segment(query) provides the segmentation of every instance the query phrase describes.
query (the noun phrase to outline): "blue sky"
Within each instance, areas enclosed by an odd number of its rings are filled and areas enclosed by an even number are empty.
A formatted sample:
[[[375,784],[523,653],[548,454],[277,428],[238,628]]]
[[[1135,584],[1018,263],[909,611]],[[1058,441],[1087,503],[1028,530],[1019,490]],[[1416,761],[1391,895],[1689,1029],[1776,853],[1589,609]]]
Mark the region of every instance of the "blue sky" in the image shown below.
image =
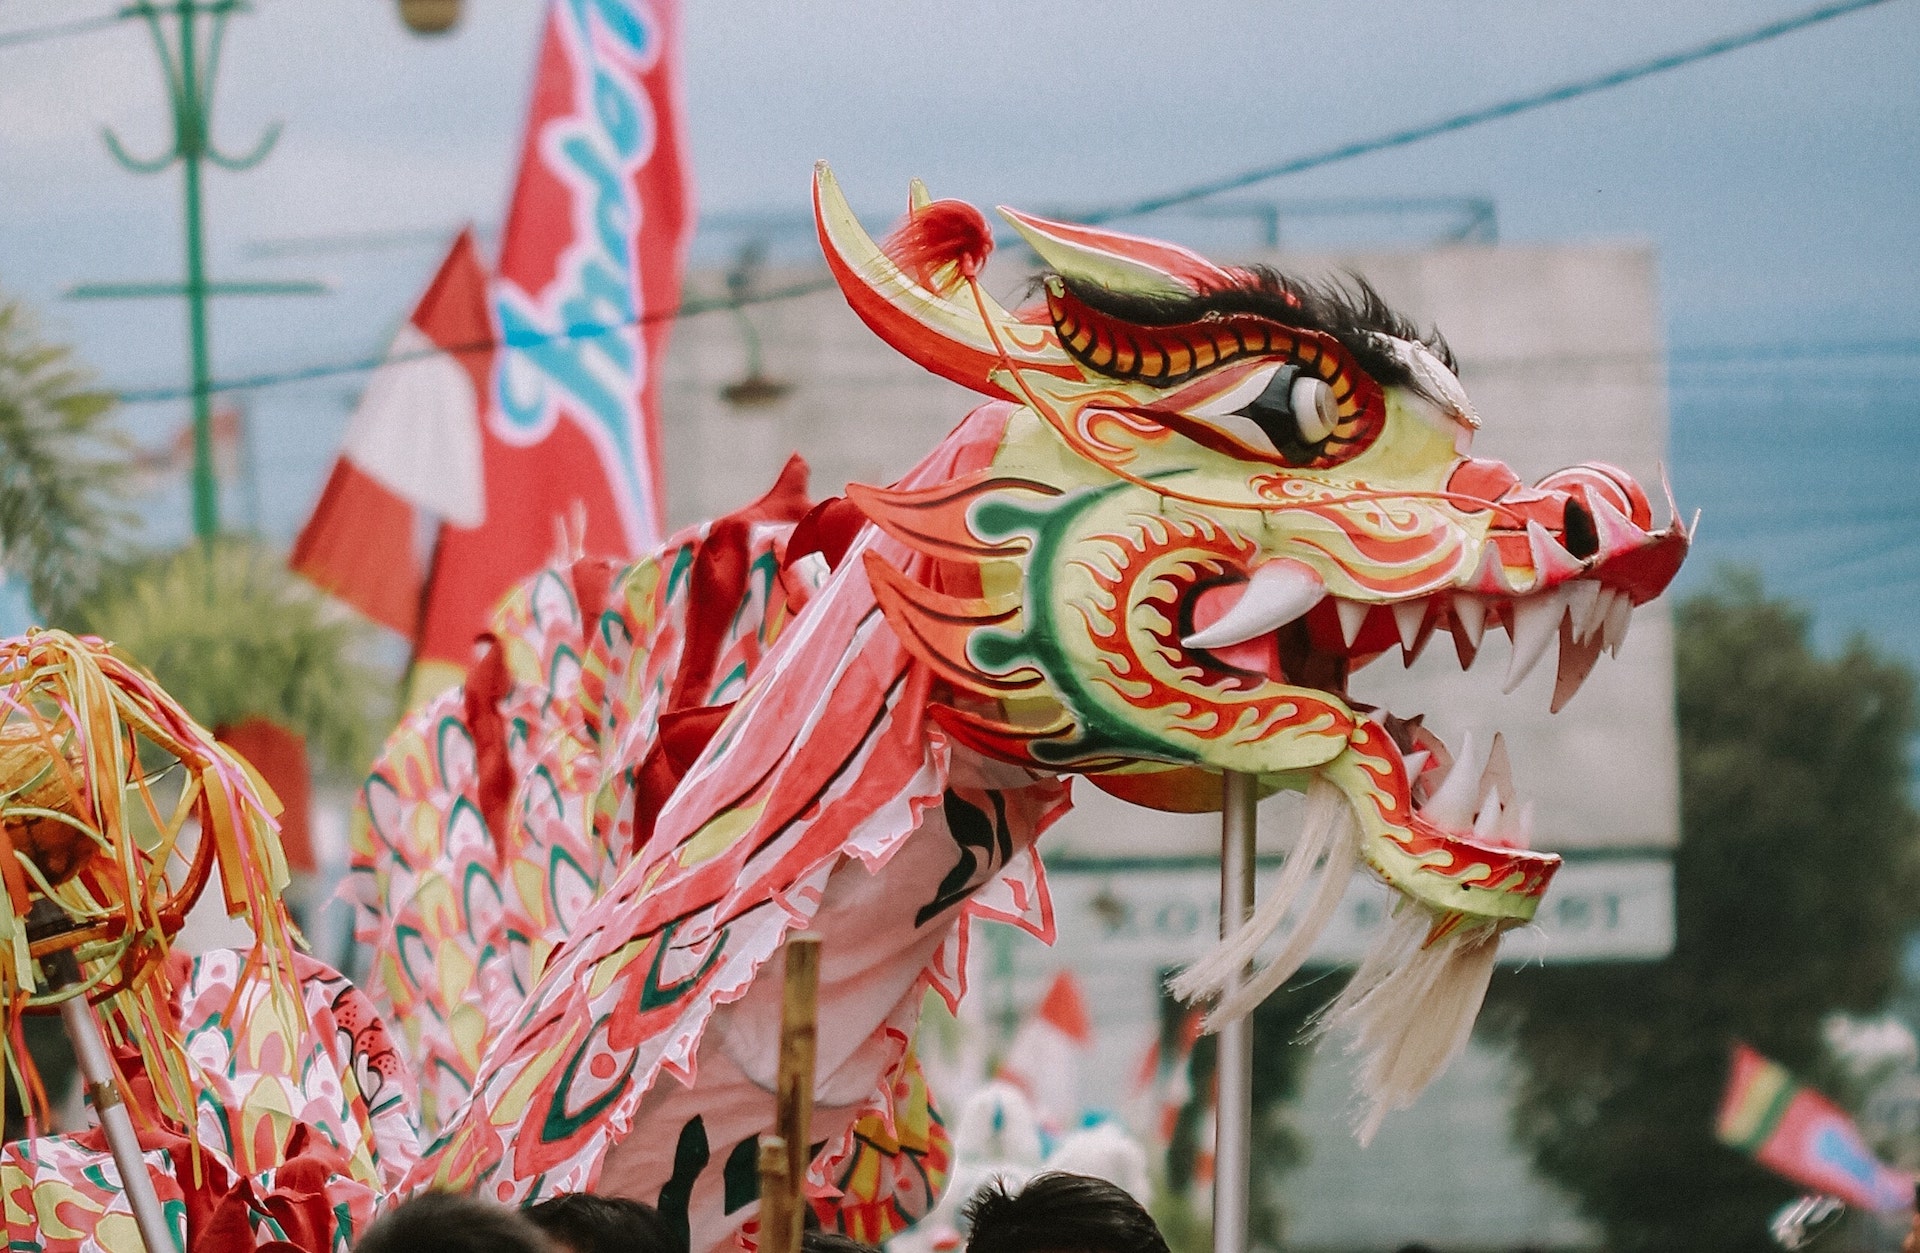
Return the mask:
[[[1270,184],[1248,196],[1491,196],[1504,240],[1648,239],[1658,248],[1673,364],[1674,478],[1684,502],[1705,509],[1701,573],[1717,558],[1760,564],[1774,588],[1814,603],[1827,640],[1859,628],[1920,663],[1920,492],[1920,124],[1920,0],[1897,0],[1808,31],[1584,100]],[[1396,0],[1377,4],[1216,2],[1201,9],[1119,3],[704,3],[687,6],[688,114],[703,210],[800,210],[812,160],[830,157],[860,206],[886,215],[916,173],[942,194],[1044,207],[1106,205],[1372,135],[1735,32],[1807,7],[1779,2]],[[507,192],[541,7],[532,0],[469,0],[464,26],[439,41],[406,36],[384,0],[262,0],[232,26],[215,127],[228,148],[245,149],[268,119],[287,123],[279,149],[253,173],[210,176],[211,251],[221,277],[327,277],[335,290],[324,298],[226,303],[215,317],[215,373],[236,376],[364,356],[383,344],[437,257],[434,243],[274,256],[273,241],[348,233],[419,232],[424,241],[462,221],[496,222]],[[141,31],[134,26],[0,50],[0,289],[25,297],[116,386],[168,386],[183,379],[182,316],[176,305],[60,301],[72,282],[176,277],[180,265],[177,176],[134,177],[109,161],[97,131],[110,124],[140,153],[161,140],[157,71]],[[249,399],[258,424],[262,526],[287,535],[317,488],[357,381],[347,377],[274,389]],[[0,0],[0,32],[110,13],[109,0]],[[1234,227],[1169,216],[1139,228],[1231,248]],[[135,408],[128,420],[151,437],[180,422],[180,405]]]

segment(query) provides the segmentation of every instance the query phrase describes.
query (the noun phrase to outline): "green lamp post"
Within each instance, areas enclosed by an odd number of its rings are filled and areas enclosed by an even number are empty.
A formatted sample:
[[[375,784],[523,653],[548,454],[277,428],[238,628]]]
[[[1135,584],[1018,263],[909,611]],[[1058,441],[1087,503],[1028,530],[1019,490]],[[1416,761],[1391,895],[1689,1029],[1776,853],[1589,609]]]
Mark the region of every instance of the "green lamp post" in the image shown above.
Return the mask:
[[[138,173],[159,173],[179,163],[184,177],[185,282],[79,284],[67,293],[71,298],[116,299],[184,296],[187,304],[193,408],[192,518],[196,535],[207,542],[219,531],[218,487],[214,472],[211,420],[211,383],[207,308],[210,297],[323,294],[326,285],[314,281],[212,282],[206,273],[202,178],[206,163],[235,172],[252,168],[268,155],[280,134],[280,123],[270,124],[251,151],[237,157],[224,153],[213,143],[211,130],[213,88],[228,18],[248,8],[244,0],[137,0],[121,10],[121,17],[145,22],[161,64],[172,122],[172,145],[148,160],[132,156],[111,129],[102,132],[110,153],[123,167]],[[174,19],[171,39],[164,17]]]

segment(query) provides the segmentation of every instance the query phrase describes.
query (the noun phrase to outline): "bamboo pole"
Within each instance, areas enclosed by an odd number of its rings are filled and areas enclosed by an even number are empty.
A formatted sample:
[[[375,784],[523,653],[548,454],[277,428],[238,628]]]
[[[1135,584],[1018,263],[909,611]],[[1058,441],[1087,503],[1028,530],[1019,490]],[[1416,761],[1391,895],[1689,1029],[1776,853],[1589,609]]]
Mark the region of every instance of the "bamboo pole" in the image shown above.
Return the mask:
[[[1252,1054],[1252,1013],[1248,1013],[1220,1030],[1218,1038],[1213,1253],[1246,1253],[1250,1186]],[[1253,912],[1258,781],[1255,775],[1227,771],[1223,776],[1220,934],[1223,939],[1237,932]],[[1237,971],[1222,995],[1231,993],[1245,975]]]
[[[762,1186],[759,1244],[762,1253],[799,1253],[805,1208],[803,1188],[811,1157],[811,1125],[816,1064],[820,936],[802,931],[791,936],[786,942],[774,1133],[759,1149]],[[773,1143],[784,1151],[783,1169],[770,1170]]]
[[[796,1253],[797,1241],[789,1248],[794,1210],[788,1170],[787,1142],[779,1135],[761,1136],[758,1147],[758,1167],[760,1184],[759,1247],[761,1253]]]

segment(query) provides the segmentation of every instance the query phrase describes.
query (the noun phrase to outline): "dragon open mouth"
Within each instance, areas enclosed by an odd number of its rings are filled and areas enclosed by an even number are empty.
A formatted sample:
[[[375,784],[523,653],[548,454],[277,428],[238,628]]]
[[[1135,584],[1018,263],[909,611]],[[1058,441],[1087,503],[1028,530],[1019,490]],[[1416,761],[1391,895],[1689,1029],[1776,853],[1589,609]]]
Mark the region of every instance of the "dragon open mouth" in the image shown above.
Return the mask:
[[[1558,516],[1556,528],[1526,516],[1525,525],[1494,529],[1475,575],[1453,588],[1397,600],[1364,601],[1331,593],[1317,571],[1285,556],[1258,565],[1249,574],[1201,585],[1184,602],[1181,644],[1209,667],[1329,693],[1382,727],[1401,758],[1418,827],[1482,845],[1526,848],[1532,840],[1532,805],[1517,801],[1504,743],[1497,733],[1484,754],[1477,754],[1470,735],[1453,752],[1415,715],[1403,717],[1350,699],[1350,674],[1398,648],[1408,666],[1440,635],[1447,635],[1462,671],[1472,668],[1489,630],[1505,629],[1512,644],[1503,690],[1513,692],[1553,652],[1556,658],[1552,713],[1571,702],[1605,651],[1617,656],[1628,635],[1634,609],[1662,591],[1677,570],[1689,542],[1689,529],[1674,518],[1661,530],[1650,529],[1646,502],[1627,477],[1607,466],[1562,471],[1533,489],[1509,490],[1502,499]]]

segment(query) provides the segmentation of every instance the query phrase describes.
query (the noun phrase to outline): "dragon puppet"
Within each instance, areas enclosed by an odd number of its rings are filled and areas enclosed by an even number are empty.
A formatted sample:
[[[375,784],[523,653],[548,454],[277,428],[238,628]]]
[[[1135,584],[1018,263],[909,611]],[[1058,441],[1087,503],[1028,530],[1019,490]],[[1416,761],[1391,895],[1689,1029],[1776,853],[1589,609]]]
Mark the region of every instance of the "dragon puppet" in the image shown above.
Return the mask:
[[[1419,723],[1349,699],[1349,674],[1397,645],[1411,655],[1444,631],[1466,665],[1496,624],[1512,636],[1510,687],[1557,644],[1556,708],[1679,569],[1690,538],[1678,521],[1656,530],[1646,494],[1621,470],[1584,464],[1531,484],[1471,451],[1478,421],[1441,340],[1421,336],[1362,284],[1321,288],[1148,240],[1002,211],[1045,263],[1032,307],[1009,313],[979,281],[993,236],[978,210],[914,190],[906,223],[881,245],[866,236],[823,166],[814,203],[827,263],[855,312],[892,347],[989,399],[898,483],[812,503],[797,458],[765,497],[626,563],[566,553],[502,602],[467,680],[407,717],[376,761],[355,814],[351,894],[372,961],[362,989],[290,950],[270,793],[106,645],[45,632],[0,646],[1,977],[9,1011],[35,1004],[49,946],[76,945],[83,990],[102,1001],[153,1189],[181,1246],[343,1250],[377,1207],[427,1187],[471,1190],[510,1204],[584,1188],[649,1200],[697,1251],[755,1242],[757,1136],[770,1124],[781,994],[769,963],[796,928],[823,935],[810,1202],[824,1223],[871,1243],[901,1231],[938,1202],[952,1156],[912,1047],[925,995],[962,996],[970,925],[985,917],[1053,935],[1038,838],[1068,808],[1070,775],[1146,807],[1217,808],[1226,772],[1308,795],[1304,828],[1276,885],[1243,928],[1177,980],[1221,1022],[1246,1012],[1301,964],[1358,865],[1396,893],[1395,920],[1326,1017],[1360,1049],[1367,1124],[1412,1099],[1464,1043],[1504,931],[1531,919],[1558,861],[1530,848],[1503,754],[1453,753]],[[21,1140],[0,1155],[9,1249],[139,1249],[114,1162],[95,1132]],[[167,958],[167,939],[212,871],[263,940],[254,953]],[[36,893],[83,929],[34,940],[21,924]],[[161,748],[186,769],[166,801],[141,763]],[[210,835],[184,852],[188,816]]]
[[[797,927],[824,935],[812,1199],[823,1220],[868,1241],[899,1231],[937,1199],[950,1154],[913,1055],[914,1026],[926,990],[961,996],[970,922],[993,917],[1050,937],[1053,923],[1035,840],[1069,806],[1068,775],[1145,806],[1217,809],[1225,771],[1308,793],[1306,828],[1276,888],[1243,930],[1180,978],[1183,994],[1213,996],[1257,953],[1271,959],[1212,1008],[1216,1022],[1243,1013],[1301,964],[1356,865],[1397,894],[1396,920],[1327,1017],[1357,1040],[1368,1123],[1410,1100],[1465,1042],[1503,931],[1530,920],[1559,862],[1530,848],[1503,755],[1454,754],[1419,723],[1348,699],[1348,675],[1396,646],[1414,654],[1443,631],[1468,665],[1495,624],[1512,635],[1510,687],[1557,644],[1556,709],[1675,574],[1689,545],[1684,524],[1655,527],[1646,493],[1620,469],[1583,464],[1530,484],[1471,450],[1479,422],[1442,340],[1421,335],[1362,283],[1328,287],[1210,262],[1184,248],[1001,210],[1045,264],[1031,308],[1008,312],[980,284],[993,235],[977,209],[914,189],[907,221],[881,245],[867,237],[823,165],[814,186],[817,226],[832,275],[866,325],[915,362],[990,398],[899,482],[811,504],[797,460],[766,497],[626,565],[576,556],[540,573],[503,604],[471,677],[404,723],[369,780],[354,839],[360,935],[377,953],[369,987],[419,1073],[425,1150],[407,1186],[470,1189],[512,1203],[586,1187],[652,1201],[701,1250],[753,1237],[756,1136],[768,1125],[780,992],[767,964]]]

